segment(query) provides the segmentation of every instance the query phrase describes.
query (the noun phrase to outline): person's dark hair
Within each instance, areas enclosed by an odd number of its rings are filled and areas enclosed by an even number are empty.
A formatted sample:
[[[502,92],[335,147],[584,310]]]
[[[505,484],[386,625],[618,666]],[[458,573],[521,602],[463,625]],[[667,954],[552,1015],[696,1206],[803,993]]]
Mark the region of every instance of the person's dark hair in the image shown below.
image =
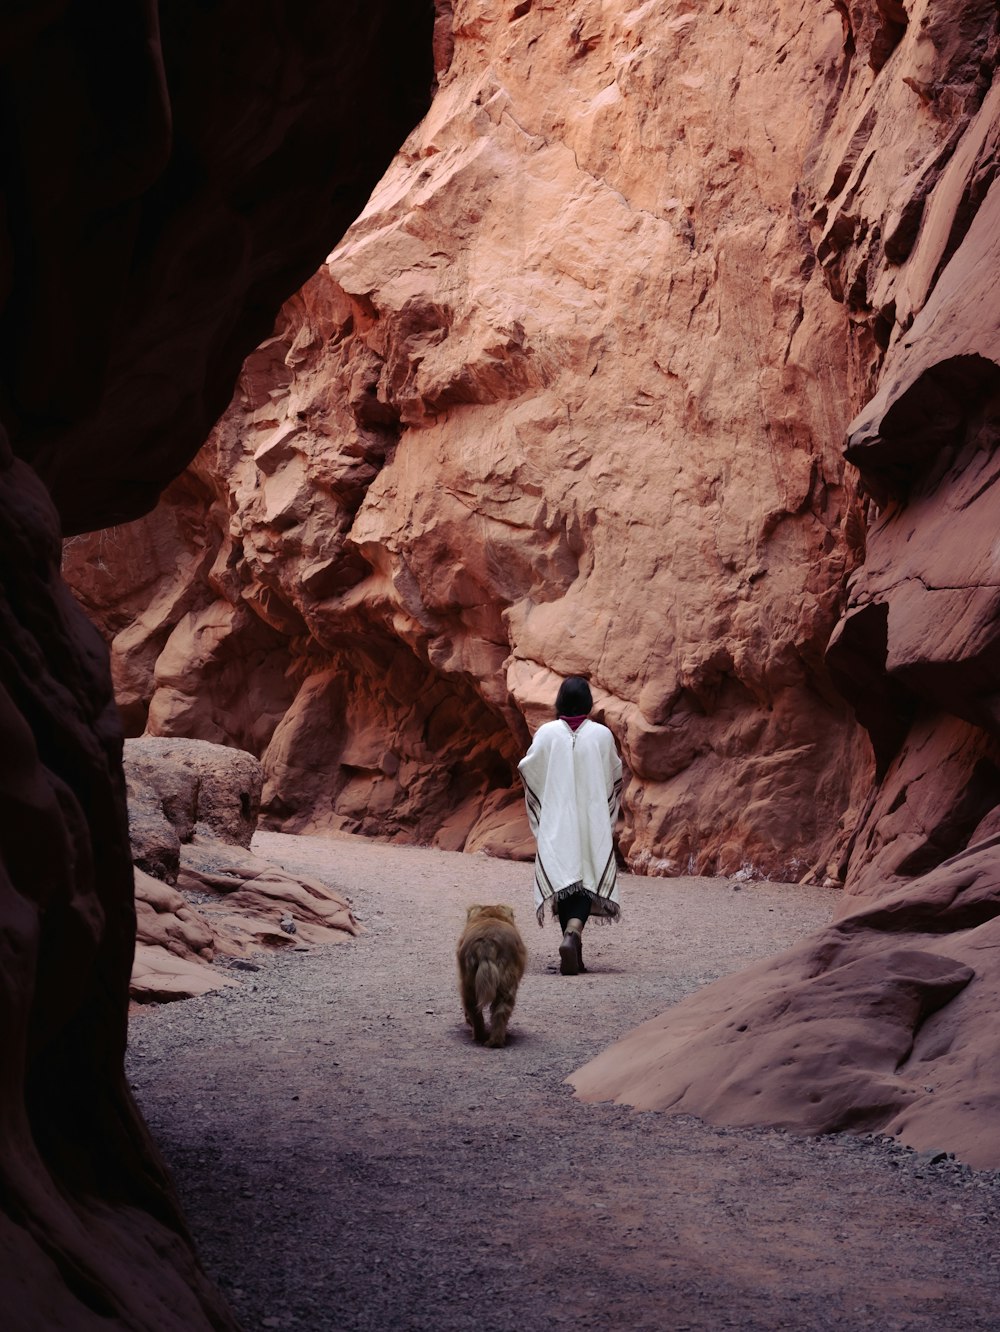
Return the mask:
[[[589,714],[593,706],[593,700],[589,684],[583,677],[571,676],[564,680],[558,692],[555,707],[558,716],[580,716]]]

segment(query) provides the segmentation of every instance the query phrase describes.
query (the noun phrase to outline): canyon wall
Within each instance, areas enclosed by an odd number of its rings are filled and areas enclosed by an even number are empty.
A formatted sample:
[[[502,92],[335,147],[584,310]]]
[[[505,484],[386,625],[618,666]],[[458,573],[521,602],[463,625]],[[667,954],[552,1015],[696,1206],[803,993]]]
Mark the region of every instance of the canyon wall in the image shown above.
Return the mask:
[[[865,896],[890,891],[995,830],[990,814],[1000,803],[995,694],[997,579],[993,549],[998,499],[994,487],[1000,314],[991,274],[997,257],[999,200],[996,191],[1000,93],[995,80],[999,42],[997,8],[991,3],[945,6],[910,3],[888,64],[854,71],[816,167],[817,222],[824,228],[816,249],[849,313],[867,403],[848,430],[846,454],[870,499],[866,559],[851,580],[846,614],[834,634],[826,656],[835,682],[871,736],[877,775],[845,855],[848,890]]]
[[[876,764],[874,780],[843,856],[848,892],[840,920],[777,959],[714,985],[635,1032],[572,1076],[580,1095],[691,1113],[725,1123],[770,1122],[808,1133],[879,1128],[920,1149],[947,1148],[975,1166],[1000,1167],[1000,1061],[992,1035],[1000,1002],[1000,727],[998,719],[998,574],[996,533],[1000,519],[1000,314],[995,279],[1000,252],[998,15],[994,4],[940,6],[911,3],[895,12],[897,44],[883,65],[875,47],[845,85],[841,107],[816,166],[817,251],[853,321],[856,373],[875,390],[848,430],[846,455],[859,472],[869,505],[866,559],[850,579],[848,602],[828,648],[830,672],[870,735]]]
[[[70,546],[67,574],[112,637],[116,686],[133,728],[240,744],[264,758],[268,818],[291,830],[333,827],[517,855],[530,851],[512,767],[567,672],[591,677],[599,716],[616,731],[627,769],[621,849],[632,869],[657,873],[754,870],[787,877],[826,872],[852,821],[851,790],[864,790],[871,762],[850,710],[831,686],[822,657],[864,540],[864,517],[840,453],[847,424],[871,386],[879,348],[861,316],[844,308],[815,195],[818,152],[839,153],[849,176],[852,146],[828,145],[857,56],[842,6],[780,4],[576,4],[496,6],[456,3],[451,48],[439,42],[439,89],[431,108],[326,266],[285,306],[273,335],[245,363],[235,399],[187,475],[149,521]],[[914,139],[939,148],[947,134],[930,115]]]
[[[993,1],[833,0],[826,4],[515,4],[504,10],[467,0],[437,32],[439,94],[343,243],[283,310],[271,337],[246,361],[235,398],[189,473],[150,520],[70,549],[71,576],[107,629],[130,726],[243,744],[264,756],[270,817],[290,828],[342,827],[472,849],[525,853],[511,765],[567,672],[586,672],[627,761],[623,853],[636,870],[812,872],[846,880],[844,918],[774,963],[719,983],[639,1031],[574,1077],[579,1091],[736,1122],[778,1122],[807,1132],[876,1126],[993,1166],[1000,1071],[988,1038],[1000,1000],[996,511],[998,370],[997,11]],[[160,553],[112,569],[113,595],[98,593],[93,541]]]
[[[4,980],[0,1002],[0,1299],[5,1327],[30,1332],[59,1328],[198,1329],[233,1327],[232,1317],[198,1265],[169,1178],[132,1099],[123,1070],[129,978],[137,927],[122,766],[122,727],[113,699],[107,649],[59,576],[62,533],[134,519],[190,460],[228,399],[242,358],[272,326],[277,310],[342,234],[429,99],[433,16],[424,4],[178,3],[114,0],[100,6],[57,0],[46,5],[7,7],[0,21],[0,69],[3,85],[3,207],[0,211],[0,705],[0,945]],[[284,207],[292,200],[299,228],[288,229]],[[358,107],[367,103],[363,136],[357,133]]]
[[[827,874],[846,883],[844,918],[774,963],[708,988],[576,1075],[578,1091],[740,1122],[777,1122],[807,1131],[884,1126],[919,1146],[950,1146],[978,1164],[1000,1164],[993,1141],[1000,1072],[987,1037],[1000,1002],[995,507],[998,372],[997,11],[993,1],[833,0],[826,4],[518,4],[504,11],[470,0],[437,27],[438,96],[329,262],[285,306],[271,336],[245,363],[235,398],[195,463],[151,519],[71,546],[70,576],[112,639],[116,678],[130,727],[241,744],[264,757],[268,817],[290,828],[340,827],[450,846],[525,854],[512,765],[566,672],[587,672],[628,766],[622,850],[633,869]],[[99,553],[113,585],[102,594],[93,570]]]

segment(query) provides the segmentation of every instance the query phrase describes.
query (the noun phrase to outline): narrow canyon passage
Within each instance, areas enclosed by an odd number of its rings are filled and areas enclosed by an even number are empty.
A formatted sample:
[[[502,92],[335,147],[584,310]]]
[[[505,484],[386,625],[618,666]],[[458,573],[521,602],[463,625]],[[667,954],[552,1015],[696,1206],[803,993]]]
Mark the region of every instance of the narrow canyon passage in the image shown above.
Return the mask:
[[[557,931],[534,926],[529,865],[368,842],[257,834],[255,850],[287,868],[329,880],[351,896],[366,933],[339,946],[254,959],[257,970],[233,969],[238,987],[133,1017],[129,1079],[173,1171],[203,1262],[247,1329],[413,1329],[500,1332],[562,1326],[632,1329],[995,1329],[1000,1323],[1000,1174],[976,1174],[948,1161],[932,1164],[893,1144],[845,1137],[800,1141],[772,1131],[718,1131],[691,1120],[578,1103],[562,1080],[624,1031],[710,980],[786,945],[828,919],[836,900],[826,890],[712,880],[624,878],[622,926],[588,929],[584,938],[588,975],[560,978],[554,965]],[[461,1017],[454,971],[454,948],[469,902],[504,901],[514,906],[530,953],[506,1050],[476,1048]]]

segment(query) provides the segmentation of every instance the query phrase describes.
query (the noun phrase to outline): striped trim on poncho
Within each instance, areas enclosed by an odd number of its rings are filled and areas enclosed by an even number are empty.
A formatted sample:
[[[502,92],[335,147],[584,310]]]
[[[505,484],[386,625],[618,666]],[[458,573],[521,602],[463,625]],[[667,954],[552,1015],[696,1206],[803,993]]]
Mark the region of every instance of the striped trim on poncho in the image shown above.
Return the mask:
[[[539,924],[543,923],[546,902],[555,915],[559,899],[582,890],[592,899],[592,918],[607,920],[618,919],[620,908],[612,830],[618,814],[622,784],[622,766],[610,730],[589,718],[575,732],[563,719],[542,724],[518,769],[524,786],[528,820],[537,845],[535,864],[535,906]]]

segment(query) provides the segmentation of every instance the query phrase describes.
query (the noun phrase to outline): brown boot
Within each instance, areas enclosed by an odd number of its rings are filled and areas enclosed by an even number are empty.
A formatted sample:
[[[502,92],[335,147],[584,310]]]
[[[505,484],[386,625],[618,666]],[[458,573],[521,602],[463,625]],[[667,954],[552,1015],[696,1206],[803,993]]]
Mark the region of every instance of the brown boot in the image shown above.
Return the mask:
[[[560,974],[565,975],[577,975],[583,970],[582,961],[582,954],[581,933],[584,923],[574,918],[569,921],[559,947],[560,963]]]

